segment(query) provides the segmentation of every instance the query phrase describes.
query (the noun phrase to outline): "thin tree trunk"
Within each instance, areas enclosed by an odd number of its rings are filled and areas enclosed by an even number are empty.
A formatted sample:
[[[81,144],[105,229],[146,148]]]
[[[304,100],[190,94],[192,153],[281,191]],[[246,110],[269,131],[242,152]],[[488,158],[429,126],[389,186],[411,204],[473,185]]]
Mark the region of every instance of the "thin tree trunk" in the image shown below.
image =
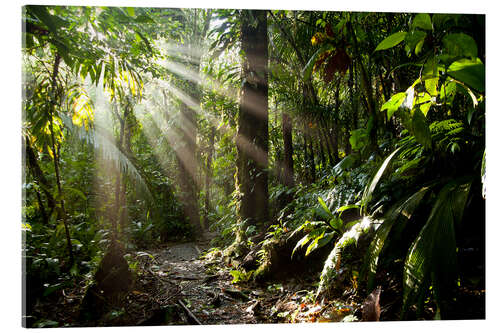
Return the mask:
[[[48,189],[50,188],[50,185],[39,165],[34,151],[29,142],[29,138],[25,137],[24,139],[26,155],[26,163],[30,171],[32,176],[38,183],[41,189],[47,200],[47,206],[49,210],[48,214],[46,214],[48,223],[48,218],[56,207],[55,199]],[[42,203],[42,208],[45,210]]]
[[[307,135],[309,139],[309,149],[310,153],[309,158],[309,169],[311,177],[311,181],[314,182],[316,181],[316,168],[314,150],[312,134],[311,136],[309,132],[308,131]]]
[[[307,166],[308,162],[308,157],[307,150],[308,144],[307,146],[306,126],[306,122],[307,121],[303,120],[303,136],[303,156],[304,154],[303,161],[304,168],[303,173],[303,177],[306,181],[310,182],[310,180]]]
[[[69,255],[69,266],[71,267],[74,262],[74,257],[68,223],[67,216],[65,209],[63,193],[60,177],[59,164],[59,152],[56,145],[54,134],[53,123],[53,119],[55,111],[55,106],[58,102],[54,100],[50,109],[49,110],[49,126],[51,141],[51,147],[53,154],[53,158],[54,166],[56,177],[56,181],[61,209],[62,218],[67,242],[67,247]],[[57,82],[56,82],[60,64],[61,58],[57,52],[55,56],[53,71],[52,76],[52,90],[53,98],[55,99],[57,94],[56,95]]]
[[[321,163],[321,169],[323,170],[326,166],[326,159],[324,151],[323,141],[320,134],[319,125],[316,131],[315,132],[317,140],[318,151],[319,151]]]
[[[283,162],[283,184],[290,188],[294,186],[294,176],[293,153],[292,130],[292,121],[290,117],[287,113],[283,111],[282,114],[282,120],[283,142],[284,151]]]
[[[212,159],[214,150],[215,136],[216,130],[215,132],[215,127],[211,126],[209,141],[209,146],[207,154],[207,158],[205,174],[205,192],[204,215],[203,219],[204,225],[204,229],[208,229],[209,225],[208,220],[208,214],[211,208],[210,205],[210,189],[212,174]]]
[[[369,131],[370,145],[374,152],[378,152],[377,137],[377,133],[378,121],[377,112],[375,109],[376,104],[375,103],[373,91],[371,83],[359,52],[359,48],[354,30],[350,21],[347,25],[352,37],[354,45],[355,57],[357,60],[358,65],[361,76],[361,81],[365,94],[368,112],[373,120],[373,125]]]
[[[132,106],[127,103],[127,112],[124,116],[124,125],[123,143],[122,143],[124,151],[127,156],[128,157],[132,156],[131,144],[132,126],[131,121],[132,121],[131,117],[133,117],[132,110]],[[127,184],[127,177],[125,173],[122,173],[120,201],[120,225],[123,234],[128,224],[128,219],[127,198],[126,194]]]
[[[330,165],[335,164],[335,160],[332,153],[333,147],[331,139],[327,133],[326,126],[326,122],[322,119],[321,125],[319,129],[319,134],[321,139],[324,143],[326,148],[328,159],[328,165]]]

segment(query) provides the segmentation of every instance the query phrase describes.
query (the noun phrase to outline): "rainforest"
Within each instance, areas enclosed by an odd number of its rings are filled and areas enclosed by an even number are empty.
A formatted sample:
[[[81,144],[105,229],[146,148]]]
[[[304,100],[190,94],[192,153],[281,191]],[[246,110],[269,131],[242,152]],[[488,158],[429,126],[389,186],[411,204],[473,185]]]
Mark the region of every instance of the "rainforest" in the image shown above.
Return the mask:
[[[61,6],[27,5],[22,10],[22,209],[23,327],[76,327],[198,325],[485,319],[485,203],[486,199],[485,102],[485,15],[469,14],[174,8]]]

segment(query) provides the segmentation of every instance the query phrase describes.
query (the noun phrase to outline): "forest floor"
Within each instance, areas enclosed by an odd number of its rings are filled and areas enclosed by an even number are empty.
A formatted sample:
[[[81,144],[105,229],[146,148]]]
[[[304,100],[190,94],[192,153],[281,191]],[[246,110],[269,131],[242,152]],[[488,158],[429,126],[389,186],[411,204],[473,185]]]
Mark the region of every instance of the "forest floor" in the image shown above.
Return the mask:
[[[144,304],[136,310],[135,323],[139,325],[189,324],[211,325],[216,324],[246,324],[291,322],[339,321],[357,308],[361,304],[318,304],[313,301],[315,278],[303,279],[292,278],[286,281],[259,284],[244,280],[237,284],[233,284],[234,276],[230,273],[235,271],[231,264],[224,260],[220,251],[214,250],[207,252],[210,248],[209,239],[205,241],[169,244],[166,247],[148,251],[153,257],[143,255],[140,269],[142,273],[135,286],[137,290],[132,292],[133,299],[129,300],[133,307]],[[125,310],[129,315],[135,311]]]
[[[37,304],[35,312],[38,319],[44,318],[45,327],[56,326],[138,326],[240,324],[310,322],[337,322],[361,308],[359,303],[334,302],[329,304],[317,304],[314,300],[316,276],[301,278],[293,277],[284,281],[257,284],[248,279],[233,284],[235,268],[223,258],[221,251],[214,249],[210,250],[210,237],[206,237],[202,242],[167,243],[164,247],[130,253],[132,262],[135,263],[135,280],[132,288],[116,306],[112,307],[97,320],[93,321],[81,320],[79,306],[84,296],[87,281],[54,293],[44,301]]]
[[[361,306],[363,301],[354,293],[326,303],[319,303],[314,300],[315,293],[319,276],[312,274],[296,274],[285,279],[260,283],[254,282],[235,268],[222,254],[220,250],[210,247],[210,235],[206,235],[204,241],[168,243],[159,248],[128,252],[129,264],[135,272],[132,287],[118,302],[99,313],[100,318],[91,321],[82,319],[80,307],[90,280],[84,280],[79,283],[56,291],[36,303],[29,327],[37,327],[126,326],[200,325],[282,323],[358,321],[361,317]],[[460,304],[466,305],[453,316],[457,319],[471,319],[484,318],[484,291],[464,290],[458,296]],[[380,304],[382,309],[381,320],[398,320],[399,307],[397,301],[401,286],[383,286],[383,299]],[[431,320],[434,314],[430,312],[426,317]]]

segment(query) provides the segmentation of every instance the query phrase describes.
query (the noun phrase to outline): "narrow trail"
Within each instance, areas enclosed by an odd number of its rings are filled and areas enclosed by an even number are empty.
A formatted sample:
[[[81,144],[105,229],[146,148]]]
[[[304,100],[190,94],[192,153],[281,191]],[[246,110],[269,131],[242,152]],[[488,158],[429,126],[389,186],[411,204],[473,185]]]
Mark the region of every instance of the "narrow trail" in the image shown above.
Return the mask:
[[[141,325],[162,325],[165,317],[177,324],[253,324],[263,321],[258,321],[253,310],[258,301],[248,294],[236,288],[231,282],[233,278],[229,272],[230,268],[224,263],[220,254],[216,252],[210,256],[200,259],[200,255],[210,248],[211,234],[206,234],[203,241],[167,244],[163,249],[152,250],[148,252],[154,259],[148,256],[141,256],[142,260],[143,283],[149,297],[158,305],[153,307],[150,317],[143,320]],[[179,317],[168,318],[169,306],[176,306]]]
[[[202,257],[200,255],[210,248],[210,235],[206,235],[204,241],[167,244],[165,248],[148,251],[151,256],[142,256],[142,277],[138,282],[146,282],[144,286],[144,297],[155,304],[147,310],[142,311],[144,319],[137,321],[139,325],[187,324],[193,325],[232,324],[247,324],[291,322],[339,321],[347,314],[354,312],[353,304],[317,304],[311,297],[315,289],[313,285],[315,279],[307,277],[292,277],[288,280],[275,283],[270,282],[263,285],[248,281],[241,284],[232,284],[233,278],[230,272],[235,269],[224,261],[220,251],[213,251]],[[176,316],[168,315],[174,305]]]

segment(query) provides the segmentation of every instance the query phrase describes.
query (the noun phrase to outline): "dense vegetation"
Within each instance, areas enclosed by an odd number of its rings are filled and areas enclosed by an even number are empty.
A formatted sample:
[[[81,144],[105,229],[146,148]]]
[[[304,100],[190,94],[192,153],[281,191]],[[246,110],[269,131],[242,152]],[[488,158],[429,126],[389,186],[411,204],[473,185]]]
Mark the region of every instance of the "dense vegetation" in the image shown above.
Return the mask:
[[[31,327],[117,324],[111,320],[94,321],[106,312],[113,318],[128,315],[121,305],[123,294],[138,295],[138,282],[147,272],[141,260],[174,243],[190,241],[211,243],[203,254],[204,261],[219,254],[235,285],[252,287],[282,281],[308,276],[307,302],[325,305],[337,301],[361,303],[370,293],[384,299],[381,319],[451,319],[484,318],[485,260],[485,24],[483,15],[240,10],[26,6],[23,15],[23,205],[23,258],[26,287],[26,325]],[[78,303],[78,318],[65,323],[45,309],[48,305]],[[355,308],[342,308],[338,320],[362,320]],[[106,278],[121,281],[113,290],[106,288]],[[262,322],[291,321],[286,315]],[[102,314],[90,313],[98,303]]]

